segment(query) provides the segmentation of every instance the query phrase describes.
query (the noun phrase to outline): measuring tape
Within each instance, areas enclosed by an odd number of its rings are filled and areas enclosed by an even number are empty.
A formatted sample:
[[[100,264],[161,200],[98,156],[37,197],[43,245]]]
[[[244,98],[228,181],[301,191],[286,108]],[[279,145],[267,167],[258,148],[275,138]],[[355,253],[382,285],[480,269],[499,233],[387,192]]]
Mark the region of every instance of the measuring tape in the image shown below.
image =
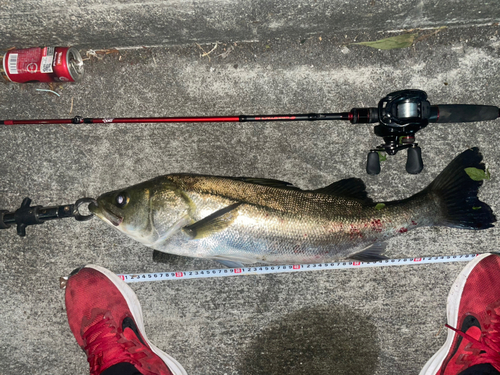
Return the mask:
[[[307,264],[268,266],[216,269],[188,271],[164,272],[129,274],[117,274],[126,283],[157,281],[174,280],[212,278],[234,276],[272,274],[313,271],[341,269],[348,269],[391,266],[412,265],[470,261],[480,254],[468,254],[466,255],[442,256],[434,257],[390,259],[374,262],[364,262],[352,261],[328,263]]]

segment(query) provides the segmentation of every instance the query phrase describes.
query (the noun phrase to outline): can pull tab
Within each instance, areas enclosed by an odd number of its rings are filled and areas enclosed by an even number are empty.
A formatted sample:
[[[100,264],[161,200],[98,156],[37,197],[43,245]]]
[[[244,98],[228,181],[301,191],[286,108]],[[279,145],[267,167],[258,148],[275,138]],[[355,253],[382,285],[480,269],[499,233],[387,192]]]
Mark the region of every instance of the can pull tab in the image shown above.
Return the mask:
[[[22,237],[26,236],[26,227],[31,225],[42,224],[48,220],[60,219],[64,218],[73,217],[78,221],[85,221],[91,219],[93,215],[82,215],[79,211],[80,207],[86,203],[96,203],[95,199],[91,198],[83,198],[78,200],[73,204],[47,207],[37,206],[31,206],[32,199],[25,197],[20,208],[13,212],[9,212],[5,210],[0,210],[0,229],[5,229],[10,228],[11,224],[17,224],[17,234]]]

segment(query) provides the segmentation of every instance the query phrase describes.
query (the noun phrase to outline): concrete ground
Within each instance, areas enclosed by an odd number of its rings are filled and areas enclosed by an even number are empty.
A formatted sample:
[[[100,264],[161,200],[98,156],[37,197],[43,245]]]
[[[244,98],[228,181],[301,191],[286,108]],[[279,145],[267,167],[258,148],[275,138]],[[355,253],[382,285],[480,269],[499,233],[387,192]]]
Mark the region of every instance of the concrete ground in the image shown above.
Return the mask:
[[[249,0],[149,0],[145,1],[129,0],[23,0],[10,1],[1,0],[0,5],[0,46],[75,45],[97,48],[177,45],[192,43],[212,43],[216,41],[260,41],[288,36],[294,38],[331,33],[378,31],[392,31],[417,28],[454,27],[469,27],[500,22],[500,9],[496,1],[456,0]]]
[[[247,43],[190,44],[178,47],[120,50],[98,59],[91,56],[85,61],[86,75],[80,83],[53,87],[61,96],[41,91],[47,84],[0,84],[0,119],[94,117],[185,116],[326,112],[348,111],[353,107],[375,106],[388,92],[408,88],[427,90],[431,104],[462,103],[500,105],[500,40],[498,24],[483,26],[420,31],[412,48],[382,51],[350,43],[394,35],[355,31],[298,38],[290,37]],[[146,330],[151,341],[181,362],[189,374],[415,374],[445,341],[446,295],[465,263],[452,263],[279,275],[133,284],[144,311]],[[457,154],[470,147],[479,145],[492,176],[480,190],[480,197],[499,213],[500,155],[498,136],[500,120],[480,123],[431,125],[416,135],[422,148],[425,168],[418,176],[404,172],[405,152],[386,159],[378,176],[365,175],[366,152],[380,142],[370,126],[339,122],[317,123],[74,125],[15,126],[1,127],[0,209],[16,210],[27,195],[38,205],[68,204],[83,196],[93,196],[164,174],[181,172],[220,175],[265,177],[288,181],[307,189],[318,188],[347,177],[360,177],[365,181],[369,195],[378,201],[404,198],[423,189]],[[94,263],[121,273],[219,268],[218,263],[174,256],[153,259],[152,251],[115,231],[96,218],[84,223],[69,219],[28,228],[26,238],[17,237],[14,229],[0,231],[1,318],[0,372],[7,375],[88,373],[88,366],[69,329],[58,279],[80,265]],[[392,258],[494,252],[500,244],[498,227],[479,232],[439,227],[416,229],[389,241],[386,255]]]

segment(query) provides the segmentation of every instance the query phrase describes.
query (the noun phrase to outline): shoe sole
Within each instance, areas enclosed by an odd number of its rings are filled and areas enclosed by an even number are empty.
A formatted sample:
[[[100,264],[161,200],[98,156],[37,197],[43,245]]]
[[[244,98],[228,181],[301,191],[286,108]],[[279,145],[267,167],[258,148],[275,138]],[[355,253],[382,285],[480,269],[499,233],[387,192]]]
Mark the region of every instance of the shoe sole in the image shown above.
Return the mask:
[[[448,325],[457,328],[458,314],[462,293],[469,275],[479,262],[492,254],[493,253],[486,253],[480,255],[468,263],[466,267],[460,273],[452,286],[447,299],[447,319]],[[419,374],[420,375],[436,375],[438,370],[440,369],[450,350],[454,340],[455,332],[448,329],[447,339],[445,343],[428,361]]]
[[[102,273],[116,286],[123,296],[131,312],[139,330],[142,336],[145,341],[155,354],[157,354],[165,363],[171,371],[173,375],[187,375],[187,373],[180,363],[179,363],[172,357],[158,348],[149,341],[146,335],[143,320],[142,309],[139,301],[134,291],[122,280],[114,273],[102,267],[94,265],[87,265],[83,268],[92,268]]]

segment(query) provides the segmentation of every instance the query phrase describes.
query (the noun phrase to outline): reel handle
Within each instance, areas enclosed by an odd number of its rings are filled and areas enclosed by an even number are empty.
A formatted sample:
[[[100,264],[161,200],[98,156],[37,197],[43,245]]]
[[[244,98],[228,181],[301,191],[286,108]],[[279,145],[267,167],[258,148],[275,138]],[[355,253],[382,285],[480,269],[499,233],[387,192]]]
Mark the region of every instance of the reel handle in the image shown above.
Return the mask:
[[[366,168],[366,172],[371,175],[378,175],[381,171],[379,154],[377,151],[371,150],[368,154]]]
[[[483,105],[467,105],[458,104],[454,105],[445,105],[431,106],[431,115],[428,122],[437,123],[453,123],[468,122],[487,121],[494,120],[500,116],[500,108],[495,106]]]
[[[414,145],[414,146],[408,148],[407,151],[407,156],[406,171],[411,174],[418,174],[423,170],[424,166],[423,161],[421,155],[421,148],[418,146]]]

